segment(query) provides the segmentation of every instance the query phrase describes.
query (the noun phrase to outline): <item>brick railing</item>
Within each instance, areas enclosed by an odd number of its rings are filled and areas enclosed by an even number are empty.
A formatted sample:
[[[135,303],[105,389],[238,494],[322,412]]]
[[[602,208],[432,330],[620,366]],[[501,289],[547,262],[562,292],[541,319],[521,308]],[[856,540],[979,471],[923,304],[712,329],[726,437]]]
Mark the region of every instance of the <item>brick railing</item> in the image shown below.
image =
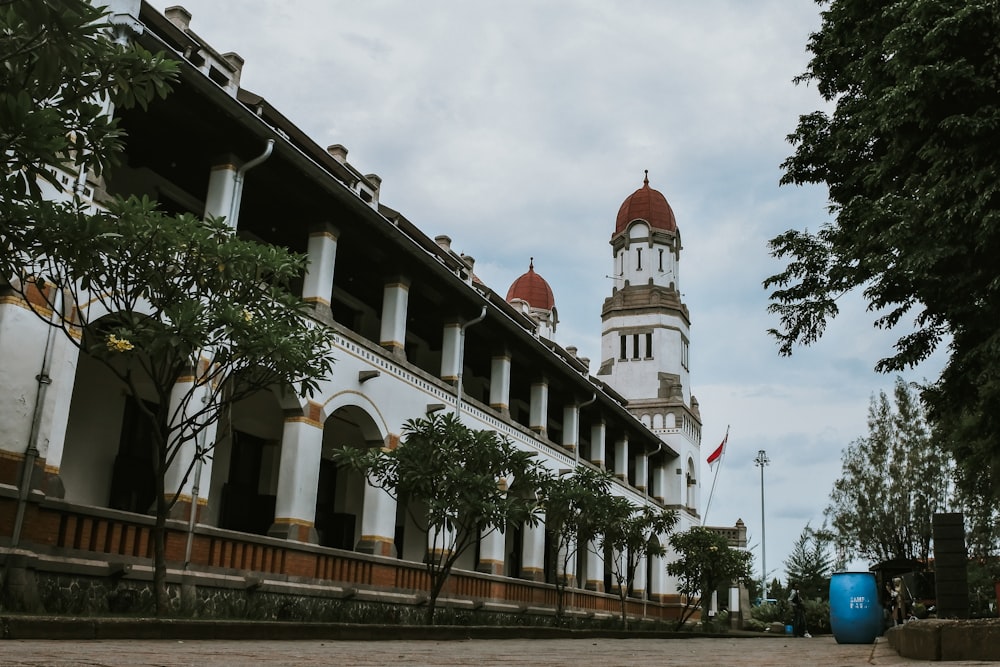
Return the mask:
[[[417,594],[429,590],[429,578],[422,564],[198,525],[193,536],[191,565],[201,570],[223,574],[257,575],[265,579],[305,581],[361,589]],[[28,506],[20,547],[37,550],[48,557],[83,558],[122,563],[149,563],[153,552],[153,517],[76,504],[49,498],[42,500],[36,495]],[[556,607],[556,589],[548,584],[461,570],[454,571],[441,594],[450,598],[513,604],[523,607]],[[566,589],[565,607],[587,613],[619,614],[621,606],[617,596],[578,589]],[[184,521],[168,520],[165,546],[168,564],[173,567],[183,564],[188,536]],[[630,615],[661,619],[676,619],[679,609],[677,602],[663,603],[630,599],[626,605]],[[11,536],[14,498],[0,493],[0,545]]]

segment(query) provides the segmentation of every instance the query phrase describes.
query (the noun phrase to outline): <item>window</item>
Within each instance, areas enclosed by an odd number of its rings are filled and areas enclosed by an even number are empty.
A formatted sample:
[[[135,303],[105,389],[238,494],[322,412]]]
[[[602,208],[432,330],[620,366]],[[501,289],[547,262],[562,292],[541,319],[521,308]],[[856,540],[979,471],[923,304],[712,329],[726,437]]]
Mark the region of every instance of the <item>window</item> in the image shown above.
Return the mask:
[[[642,248],[637,248],[637,271],[641,271],[642,269],[642,263],[641,252]]]
[[[652,346],[652,333],[645,333],[645,343],[646,347],[645,352],[645,359],[653,359]]]
[[[632,359],[640,359],[639,340],[639,335],[635,333],[632,337],[633,341],[633,350]]]
[[[661,272],[665,271],[664,270],[663,265],[663,249],[659,249],[658,253],[659,259],[659,266],[658,270]]]
[[[688,339],[682,338],[681,357],[681,363],[683,368],[687,370],[689,367],[689,344]]]
[[[624,361],[627,357],[626,349],[627,351],[627,341],[626,343],[627,337],[624,335],[620,335],[620,359]]]

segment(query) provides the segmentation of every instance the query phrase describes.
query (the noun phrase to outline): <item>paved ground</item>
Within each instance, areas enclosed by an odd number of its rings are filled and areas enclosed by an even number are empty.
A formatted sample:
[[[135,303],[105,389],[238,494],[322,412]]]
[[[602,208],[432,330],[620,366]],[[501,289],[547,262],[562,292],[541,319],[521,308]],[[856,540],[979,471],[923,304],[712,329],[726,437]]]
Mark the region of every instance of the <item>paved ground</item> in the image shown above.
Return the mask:
[[[810,639],[774,638],[746,639],[600,639],[417,641],[325,641],[109,640],[80,641],[60,640],[0,640],[0,664],[4,667],[65,667],[186,666],[209,667],[236,665],[240,667],[336,665],[341,666],[398,665],[427,667],[463,665],[517,667],[571,666],[576,667],[652,667],[693,666],[846,667],[876,665],[926,665],[931,663],[902,659],[880,638],[875,645],[838,645],[831,636]],[[951,662],[946,665],[986,665],[999,663],[972,662]]]

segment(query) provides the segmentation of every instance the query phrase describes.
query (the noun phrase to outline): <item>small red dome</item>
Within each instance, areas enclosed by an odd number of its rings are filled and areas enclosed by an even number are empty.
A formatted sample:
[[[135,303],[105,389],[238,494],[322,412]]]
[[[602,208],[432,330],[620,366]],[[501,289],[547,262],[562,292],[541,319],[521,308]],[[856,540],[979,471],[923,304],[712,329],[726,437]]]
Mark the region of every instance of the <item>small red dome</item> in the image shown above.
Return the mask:
[[[506,298],[507,303],[517,298],[526,302],[532,307],[547,310],[552,310],[555,304],[552,290],[546,281],[533,270],[533,257],[530,262],[528,271],[516,279],[509,289]]]
[[[615,234],[623,232],[630,222],[637,219],[645,220],[654,228],[662,229],[670,231],[677,231],[677,226],[674,214],[664,195],[658,191],[649,187],[648,172],[647,169],[642,188],[638,189],[623,202],[617,216]]]

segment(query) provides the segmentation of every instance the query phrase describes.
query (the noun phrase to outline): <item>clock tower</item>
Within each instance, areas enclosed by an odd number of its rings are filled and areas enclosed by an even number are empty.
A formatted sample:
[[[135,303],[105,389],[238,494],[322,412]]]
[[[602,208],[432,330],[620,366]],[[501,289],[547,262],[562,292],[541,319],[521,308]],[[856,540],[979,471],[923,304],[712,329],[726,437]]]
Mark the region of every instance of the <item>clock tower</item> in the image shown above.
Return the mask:
[[[691,393],[689,352],[690,334],[690,316],[679,289],[681,238],[674,214],[664,195],[649,186],[648,171],[641,187],[625,199],[619,210],[610,243],[613,257],[612,293],[603,303],[601,358],[598,376],[628,401],[627,407],[678,456],[657,460],[662,475],[660,487],[664,504],[687,510],[689,515],[697,514],[698,495],[697,464],[701,434],[701,421],[697,401]]]

